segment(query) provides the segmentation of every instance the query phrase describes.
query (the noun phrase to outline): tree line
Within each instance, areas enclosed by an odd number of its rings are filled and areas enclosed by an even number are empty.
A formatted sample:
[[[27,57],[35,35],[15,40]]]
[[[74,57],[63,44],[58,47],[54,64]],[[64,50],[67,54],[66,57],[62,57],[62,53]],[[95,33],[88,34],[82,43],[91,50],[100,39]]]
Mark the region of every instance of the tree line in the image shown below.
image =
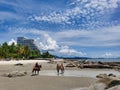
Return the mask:
[[[42,54],[41,53],[40,51],[33,50],[28,47],[30,46],[25,45],[27,46],[18,45],[20,44],[15,45],[15,43],[13,43],[10,45],[9,46],[7,42],[6,42],[0,45],[0,59],[19,59],[17,60],[22,59],[28,59],[43,58],[51,58],[55,57],[48,52],[46,52]]]

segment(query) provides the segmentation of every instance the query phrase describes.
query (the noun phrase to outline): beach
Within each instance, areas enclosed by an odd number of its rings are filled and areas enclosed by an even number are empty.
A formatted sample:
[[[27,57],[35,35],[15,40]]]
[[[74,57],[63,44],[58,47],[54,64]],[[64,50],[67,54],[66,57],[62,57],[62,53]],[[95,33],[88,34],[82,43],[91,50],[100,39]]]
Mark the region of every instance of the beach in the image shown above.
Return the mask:
[[[0,89],[3,90],[71,90],[81,87],[85,87],[90,85],[92,81],[93,82],[94,82],[92,78],[84,78],[70,77],[66,77],[50,76],[38,76],[32,77],[28,75],[27,76],[16,78],[10,78],[0,77]]]
[[[95,76],[101,72],[103,71],[109,73],[111,73],[120,74],[116,72],[118,71],[107,70],[103,70],[95,69],[94,70],[88,69],[83,69],[83,70],[76,68],[65,68],[65,70],[64,74],[57,75],[56,68],[56,63],[49,63],[49,61],[45,60],[26,60],[21,61],[1,61],[0,64],[0,89],[3,90],[77,90],[77,88],[87,87],[96,82],[96,80]],[[14,71],[26,71],[27,73],[27,75],[20,77],[13,77],[11,78],[2,76],[6,73],[12,72]],[[31,75],[32,69],[34,65],[37,62],[42,65],[42,68],[39,74],[40,75],[32,76]],[[22,65],[15,65],[17,64],[24,64]],[[100,71],[99,72],[95,74],[96,71]],[[59,63],[61,62],[56,62]],[[94,74],[91,74],[92,73]]]

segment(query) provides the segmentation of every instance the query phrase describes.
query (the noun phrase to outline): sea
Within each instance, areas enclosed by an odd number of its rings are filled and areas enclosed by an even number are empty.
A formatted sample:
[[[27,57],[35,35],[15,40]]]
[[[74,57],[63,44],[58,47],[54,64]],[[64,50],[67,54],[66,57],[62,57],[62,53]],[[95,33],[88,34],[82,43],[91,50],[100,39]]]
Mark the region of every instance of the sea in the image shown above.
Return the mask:
[[[120,71],[118,71],[111,69],[80,69],[78,70],[65,70],[65,73],[63,74],[59,74],[59,76],[65,76],[80,77],[87,77],[96,78],[96,75],[107,73],[105,74],[111,74],[111,73],[117,76],[120,76]],[[99,62],[97,61],[106,62],[120,62],[120,57],[119,59],[113,58],[114,59],[110,58],[104,58],[106,59],[101,58],[103,59],[100,58],[98,59],[69,59],[67,60],[71,60],[75,61],[73,60],[78,61],[76,60],[80,61],[83,60],[92,61]],[[57,74],[56,70],[43,70],[45,71],[41,71],[40,75],[55,76],[57,76]]]
[[[67,59],[70,60],[78,60],[79,61],[84,60],[97,62],[99,61],[104,62],[120,62],[120,58],[91,58],[89,59]]]
[[[96,78],[97,75],[106,73],[107,75],[112,73],[113,74],[117,76],[120,76],[120,72],[115,70],[109,69],[80,69],[78,70],[65,70],[64,74],[61,74],[61,73],[58,75],[56,70],[46,70],[40,71],[39,75],[50,76],[60,76],[73,77],[87,77]]]

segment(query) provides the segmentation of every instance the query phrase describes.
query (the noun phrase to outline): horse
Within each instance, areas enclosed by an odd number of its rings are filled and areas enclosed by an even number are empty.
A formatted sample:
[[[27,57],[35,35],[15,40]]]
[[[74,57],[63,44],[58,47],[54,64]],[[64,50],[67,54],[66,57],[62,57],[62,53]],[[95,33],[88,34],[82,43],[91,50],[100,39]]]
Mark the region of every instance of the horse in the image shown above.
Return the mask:
[[[61,69],[61,74],[65,73],[64,72],[64,68],[63,64],[59,65],[58,63],[56,67],[57,73],[59,76],[59,72]]]
[[[41,70],[42,66],[37,63],[36,63],[34,67],[33,66],[32,74],[37,75],[39,75],[39,71]]]
[[[64,72],[64,67],[62,63],[60,67],[61,71],[61,74],[65,73]]]
[[[58,63],[56,67],[57,73],[59,76],[60,65]]]

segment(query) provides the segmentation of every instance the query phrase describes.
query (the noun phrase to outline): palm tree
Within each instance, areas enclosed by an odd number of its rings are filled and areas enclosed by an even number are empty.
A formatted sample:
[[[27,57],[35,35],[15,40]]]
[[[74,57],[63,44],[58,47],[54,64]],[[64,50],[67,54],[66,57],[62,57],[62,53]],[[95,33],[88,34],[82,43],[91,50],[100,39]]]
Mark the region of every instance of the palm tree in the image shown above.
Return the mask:
[[[30,50],[28,45],[27,45],[25,46],[24,47],[24,52],[25,58],[27,58],[28,59],[30,54]]]

